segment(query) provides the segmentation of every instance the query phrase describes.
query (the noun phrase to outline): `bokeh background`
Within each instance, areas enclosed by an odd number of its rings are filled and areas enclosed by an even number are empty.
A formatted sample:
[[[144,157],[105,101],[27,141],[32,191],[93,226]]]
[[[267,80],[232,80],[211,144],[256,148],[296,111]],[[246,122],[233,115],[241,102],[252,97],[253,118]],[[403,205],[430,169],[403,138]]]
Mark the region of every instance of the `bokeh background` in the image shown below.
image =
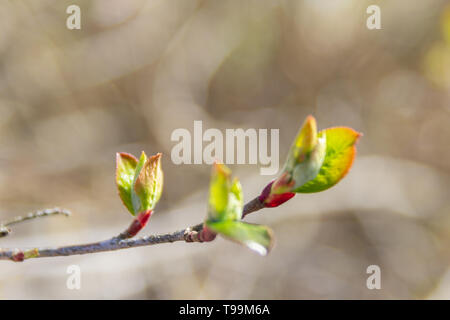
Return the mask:
[[[0,298],[49,299],[174,299],[402,299],[450,299],[450,6],[447,0],[342,0],[248,0],[244,1],[194,0],[31,0],[23,1],[0,1],[0,221],[43,208],[58,206],[72,210],[72,218],[50,217],[16,226],[10,236],[0,239],[0,247],[64,245],[106,239],[121,232],[132,220],[117,196],[114,181],[115,151],[164,153],[165,192],[144,234],[163,233],[198,223],[205,217],[210,168],[206,165],[174,165],[170,159],[172,130],[179,128],[193,129],[193,120],[202,120],[204,128],[280,128],[280,160],[282,161],[304,117],[313,113],[321,128],[346,124],[365,134],[358,144],[358,155],[351,173],[334,188],[318,194],[302,195],[280,207],[250,215],[248,220],[269,225],[275,230],[276,246],[268,257],[261,257],[223,238],[207,244],[176,243],[92,255],[31,260],[24,263],[0,262]],[[246,200],[252,199],[272,177],[259,175],[258,165],[230,165],[235,175],[241,178]],[[73,3],[81,6],[81,30],[66,29],[66,8]],[[381,290],[366,289],[366,267],[375,264],[381,267]],[[381,30],[366,29],[367,7],[375,2],[381,9]],[[81,290],[67,290],[67,266],[78,264],[82,272]]]

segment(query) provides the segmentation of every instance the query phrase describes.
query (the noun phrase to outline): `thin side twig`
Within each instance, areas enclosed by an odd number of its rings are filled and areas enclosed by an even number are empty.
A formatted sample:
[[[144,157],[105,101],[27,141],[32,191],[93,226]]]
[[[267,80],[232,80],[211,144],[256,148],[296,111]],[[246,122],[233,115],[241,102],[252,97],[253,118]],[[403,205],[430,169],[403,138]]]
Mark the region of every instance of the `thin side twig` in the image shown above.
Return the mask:
[[[63,215],[67,217],[71,214],[69,210],[57,208],[51,208],[53,209],[48,209],[36,211],[37,212],[32,212],[25,216],[18,216],[8,221],[4,222],[0,222],[0,238],[8,235],[11,233],[10,226],[21,223],[25,221],[34,219],[44,217],[56,215]]]

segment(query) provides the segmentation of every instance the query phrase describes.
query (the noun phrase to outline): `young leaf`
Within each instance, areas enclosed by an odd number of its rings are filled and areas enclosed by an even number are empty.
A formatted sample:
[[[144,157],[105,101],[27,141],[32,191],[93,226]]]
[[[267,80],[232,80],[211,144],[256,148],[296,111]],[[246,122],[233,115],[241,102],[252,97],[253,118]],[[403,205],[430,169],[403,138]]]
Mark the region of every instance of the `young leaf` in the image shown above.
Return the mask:
[[[133,180],[133,184],[131,192],[132,203],[133,205],[133,210],[135,214],[139,212],[141,207],[141,202],[140,197],[136,194],[135,189],[135,185],[141,171],[143,167],[147,160],[147,156],[143,150],[136,166],[135,172]]]
[[[283,170],[279,177],[270,184],[270,190],[267,186],[261,194],[259,198],[265,207],[275,207],[291,199],[294,195],[295,190],[316,177],[319,172],[325,158],[326,144],[326,136],[318,138],[316,119],[312,116],[308,116],[305,121],[295,139],[291,147]]]
[[[271,229],[265,226],[258,225],[242,222],[240,221],[226,220],[224,221],[207,221],[206,223],[207,227],[213,231],[222,235],[231,240],[246,246],[255,251],[261,255],[265,255],[269,252],[273,245],[273,233]]]
[[[301,193],[309,193],[323,191],[333,186],[341,180],[348,172],[352,165],[356,153],[356,149],[355,145],[361,135],[361,134],[350,128],[344,127],[336,127],[323,130],[324,131],[319,132],[319,137],[326,137],[326,153],[325,158],[318,174],[314,179],[294,190],[294,192]]]
[[[242,187],[238,179],[235,177],[231,186],[228,201],[228,205],[224,219],[231,220],[240,220],[242,216],[243,206],[243,200]]]
[[[116,157],[116,181],[118,188],[120,197],[126,207],[134,217],[138,213],[150,211],[154,208],[161,195],[163,184],[163,173],[161,167],[160,154],[148,158],[143,151],[139,161],[132,155],[125,153],[118,153]]]
[[[239,220],[242,218],[243,204],[243,199],[242,188],[237,178],[230,182],[231,172],[225,165],[221,164],[215,163],[213,167],[210,188],[209,208],[207,221],[205,222],[206,230],[209,230],[210,235],[220,234],[227,238],[244,245],[257,252],[263,255],[267,254],[272,244],[272,232],[268,227],[244,223]]]
[[[116,153],[116,182],[118,189],[119,195],[125,207],[129,210],[132,215],[135,215],[135,213],[132,202],[132,198],[133,182],[136,168],[138,160],[132,155],[125,153]]]
[[[139,207],[135,206],[136,212],[143,212],[153,209],[160,198],[163,186],[163,173],[161,167],[161,152],[149,158],[143,152],[135,173],[135,177],[134,190],[136,195],[139,200]]]
[[[214,220],[220,220],[224,218],[228,206],[229,194],[231,186],[230,179],[231,172],[229,168],[222,164],[216,162],[213,166],[210,184],[209,203],[208,214],[208,218]]]
[[[315,178],[319,172],[323,164],[326,152],[326,136],[321,136],[312,151],[307,155],[305,160],[295,166],[294,170],[292,175],[295,182],[293,189],[296,189],[304,184],[309,181]]]
[[[259,200],[264,206],[269,208],[278,206],[289,200],[295,196],[295,193],[290,192],[292,188],[294,181],[291,179],[289,174],[285,172],[278,179],[271,182],[265,187],[258,198]],[[274,188],[275,182],[278,186],[276,184]]]
[[[292,172],[294,168],[298,163],[302,163],[306,158],[309,153],[313,151],[316,146],[318,142],[317,135],[317,126],[316,121],[314,117],[310,115],[306,119],[298,133],[290,149],[284,170],[285,171]]]

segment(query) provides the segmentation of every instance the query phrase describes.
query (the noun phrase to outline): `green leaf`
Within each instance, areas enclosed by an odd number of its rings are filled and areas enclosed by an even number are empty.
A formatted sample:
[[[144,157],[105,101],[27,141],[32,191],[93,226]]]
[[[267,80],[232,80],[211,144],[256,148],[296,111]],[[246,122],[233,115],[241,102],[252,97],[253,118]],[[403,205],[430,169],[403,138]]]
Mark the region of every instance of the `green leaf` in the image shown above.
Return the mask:
[[[319,132],[319,137],[326,137],[326,153],[325,158],[319,172],[315,178],[294,190],[298,193],[306,193],[319,192],[327,189],[333,186],[337,183],[347,174],[351,167],[356,153],[356,149],[355,145],[361,134],[350,128],[344,127],[336,127],[323,130],[324,131]]]
[[[132,199],[133,209],[135,214],[139,212],[141,207],[141,202],[140,197],[136,194],[135,189],[136,180],[137,180],[140,173],[144,165],[147,160],[147,157],[144,151],[142,151],[140,158],[135,170],[135,174],[133,180],[133,188],[131,193]]]
[[[316,146],[318,141],[317,136],[317,126],[315,118],[312,116],[308,116],[305,121],[298,133],[290,149],[284,170],[285,171],[292,172],[297,164],[304,162],[309,153],[313,151]]]
[[[220,220],[225,217],[228,204],[230,188],[231,188],[230,177],[231,173],[230,169],[223,164],[214,163],[211,176],[210,187],[209,199],[208,218],[215,220]]]
[[[242,215],[243,207],[243,200],[242,187],[238,179],[236,178],[235,178],[232,183],[230,191],[228,200],[228,204],[226,212],[224,219],[231,220],[237,220],[241,219]]]
[[[116,183],[118,187],[120,197],[126,207],[133,216],[141,212],[152,210],[161,196],[163,184],[163,173],[161,167],[160,154],[148,158],[143,151],[139,161],[132,155],[125,153],[118,153],[116,157]]]
[[[237,221],[228,220],[226,221],[207,221],[206,224],[209,229],[231,240],[241,244],[262,255],[265,255],[269,252],[273,245],[273,233],[271,229],[265,226],[258,225]]]
[[[138,162],[136,158],[132,155],[125,153],[116,153],[116,182],[118,189],[119,195],[125,207],[129,210],[132,215],[136,215],[135,214],[132,201],[133,184],[136,167]]]
[[[317,176],[325,158],[326,144],[326,137],[318,138],[316,119],[312,116],[308,116],[298,133],[290,149],[282,174],[272,183],[271,195],[277,195],[292,192]]]
[[[142,212],[150,210],[153,210],[161,195],[163,186],[163,173],[161,167],[161,152],[149,158],[143,153],[136,169],[134,183],[134,189],[137,201],[133,202],[136,212]]]
[[[213,232],[220,234],[227,238],[242,244],[263,255],[267,254],[272,245],[272,232],[268,227],[245,223],[240,221],[243,209],[243,195],[241,185],[236,177],[231,184],[231,172],[225,165],[221,164],[215,163],[213,167],[210,188],[210,192],[208,218],[205,225]]]
[[[293,188],[296,189],[300,187],[317,176],[323,164],[325,158],[326,152],[326,136],[322,136],[318,138],[318,142],[314,148],[306,157],[304,161],[296,165],[292,174],[294,179],[295,183]]]

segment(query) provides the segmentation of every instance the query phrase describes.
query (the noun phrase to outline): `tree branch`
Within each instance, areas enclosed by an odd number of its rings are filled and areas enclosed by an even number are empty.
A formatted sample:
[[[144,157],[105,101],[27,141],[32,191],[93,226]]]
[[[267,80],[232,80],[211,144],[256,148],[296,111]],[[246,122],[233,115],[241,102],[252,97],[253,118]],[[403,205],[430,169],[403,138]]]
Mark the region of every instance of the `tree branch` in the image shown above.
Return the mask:
[[[124,239],[123,233],[117,236],[107,240],[85,244],[50,248],[12,249],[0,249],[0,260],[11,260],[16,262],[20,262],[26,259],[62,256],[79,255],[108,251],[112,251],[136,247],[147,246],[165,243],[170,243],[178,241],[193,242],[202,242],[214,240],[215,235],[205,227],[203,222],[192,227],[189,227],[175,232],[158,235],[151,235],[133,239]],[[264,206],[257,197],[244,206],[242,219],[248,214],[264,208]]]
[[[51,209],[47,209],[34,212],[27,214],[29,215],[23,216],[18,216],[16,217],[12,220],[4,222],[0,222],[0,237],[8,236],[11,232],[10,228],[8,228],[9,226],[24,222],[24,221],[31,220],[37,218],[55,215],[61,215],[70,216],[70,211],[63,209],[58,208],[55,208]]]

